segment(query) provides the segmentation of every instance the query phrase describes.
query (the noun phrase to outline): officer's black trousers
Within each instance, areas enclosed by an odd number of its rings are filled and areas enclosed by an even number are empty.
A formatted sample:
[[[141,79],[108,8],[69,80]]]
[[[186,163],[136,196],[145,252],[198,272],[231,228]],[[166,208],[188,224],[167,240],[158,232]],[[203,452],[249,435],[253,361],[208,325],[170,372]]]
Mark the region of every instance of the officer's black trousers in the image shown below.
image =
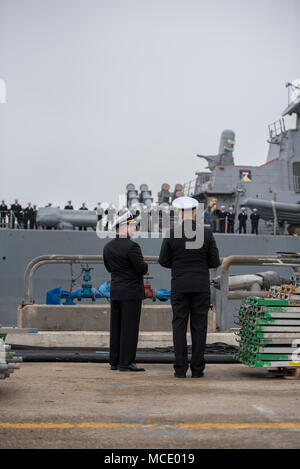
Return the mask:
[[[171,297],[171,301],[173,313],[173,322],[172,320],[175,357],[174,369],[179,374],[185,374],[188,368],[188,361],[187,342],[186,337],[188,321],[190,316],[190,324],[192,343],[192,348],[191,369],[193,374],[201,374],[205,368],[204,355],[206,340],[208,312],[210,304],[210,293],[199,293],[195,292],[189,293],[178,293],[172,292]]]
[[[246,223],[240,222],[239,227],[239,234],[243,233],[241,232],[243,231],[246,235]]]
[[[6,217],[5,215],[1,215],[1,217],[0,226],[4,228],[6,227]]]
[[[221,233],[225,233],[226,220],[225,219],[221,219],[220,222],[220,231]]]
[[[111,300],[110,332],[110,364],[114,366],[118,365],[123,366],[127,366],[135,361],[138,340],[139,326],[141,311],[142,300],[128,300],[121,301]]]
[[[252,234],[254,234],[258,235],[258,223],[252,223]]]
[[[227,232],[230,233],[234,233],[234,223],[228,222]]]

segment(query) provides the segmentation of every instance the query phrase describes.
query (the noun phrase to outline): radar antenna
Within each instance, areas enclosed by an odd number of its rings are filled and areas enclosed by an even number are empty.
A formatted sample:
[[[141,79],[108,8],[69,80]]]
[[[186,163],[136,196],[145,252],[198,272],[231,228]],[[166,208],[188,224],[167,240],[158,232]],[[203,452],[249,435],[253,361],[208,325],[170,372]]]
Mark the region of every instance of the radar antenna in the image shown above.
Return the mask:
[[[297,118],[296,129],[300,129],[300,79],[296,79],[292,81],[285,84],[288,89],[289,95],[289,104],[287,108],[283,113],[283,116],[295,114],[297,115]]]

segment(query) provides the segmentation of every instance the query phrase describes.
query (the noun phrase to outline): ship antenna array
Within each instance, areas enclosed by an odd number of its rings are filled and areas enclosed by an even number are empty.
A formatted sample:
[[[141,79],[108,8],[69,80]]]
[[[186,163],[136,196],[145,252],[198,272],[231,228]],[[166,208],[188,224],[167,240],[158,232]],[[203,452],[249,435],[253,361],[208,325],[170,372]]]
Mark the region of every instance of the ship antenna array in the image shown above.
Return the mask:
[[[300,91],[300,86],[299,86],[294,83],[292,83],[288,82],[287,84],[286,82],[286,87],[292,87],[296,89],[299,89]]]
[[[288,87],[288,103],[290,104],[295,101],[299,102],[298,101],[300,98],[300,92],[299,94],[300,88],[300,80],[294,80],[296,81],[288,82],[286,84],[287,89]]]

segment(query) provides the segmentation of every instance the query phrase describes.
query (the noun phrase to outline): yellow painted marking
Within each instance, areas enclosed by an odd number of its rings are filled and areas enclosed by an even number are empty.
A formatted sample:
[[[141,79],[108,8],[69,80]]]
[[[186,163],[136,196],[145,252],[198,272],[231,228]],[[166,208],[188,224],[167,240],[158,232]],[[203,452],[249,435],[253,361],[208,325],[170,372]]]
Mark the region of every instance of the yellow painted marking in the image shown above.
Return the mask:
[[[90,422],[76,423],[56,423],[52,422],[34,423],[24,422],[26,423],[20,423],[0,422],[0,429],[123,429],[121,428],[130,429],[145,429],[149,428],[172,429],[222,429],[273,429],[296,429],[300,428],[300,422],[281,422],[272,423],[268,422],[266,423],[262,422],[244,423],[245,422],[237,423],[187,423],[161,424],[137,424]]]

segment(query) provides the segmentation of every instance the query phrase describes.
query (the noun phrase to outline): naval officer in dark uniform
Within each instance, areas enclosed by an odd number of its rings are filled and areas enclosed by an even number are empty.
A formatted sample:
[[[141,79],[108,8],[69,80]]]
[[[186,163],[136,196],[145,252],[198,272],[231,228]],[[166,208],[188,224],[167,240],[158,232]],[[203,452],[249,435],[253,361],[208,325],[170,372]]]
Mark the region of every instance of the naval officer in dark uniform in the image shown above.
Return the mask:
[[[220,232],[221,233],[225,233],[226,229],[226,221],[228,213],[227,212],[225,208],[225,206],[221,206],[221,210],[219,214]]]
[[[233,208],[234,207],[230,207],[228,212],[227,215],[227,222],[228,220],[227,229],[227,233],[231,233],[232,234],[234,233],[235,215]]]
[[[192,345],[191,369],[193,378],[201,378],[205,367],[204,356],[207,328],[208,312],[210,305],[210,295],[209,268],[217,268],[220,264],[219,253],[212,233],[209,228],[204,228],[204,242],[201,248],[195,245],[195,249],[187,249],[187,242],[194,241],[185,236],[184,223],[191,224],[194,232],[196,228],[196,209],[198,202],[194,199],[187,197],[181,197],[174,200],[173,205],[181,210],[180,215],[182,226],[182,237],[174,236],[174,230],[170,229],[170,237],[163,240],[159,260],[161,266],[172,269],[171,300],[173,315],[172,325],[175,356],[175,378],[185,378],[188,367],[188,359],[186,335],[189,316],[191,329]]]
[[[258,235],[258,225],[260,217],[256,208],[254,208],[252,214],[250,216],[251,221],[252,229],[251,233],[254,234]]]
[[[248,216],[246,212],[246,210],[244,206],[243,208],[242,206],[241,211],[238,217],[239,223],[239,234],[243,233],[241,232],[243,231],[246,235],[247,231],[246,224],[247,224]]]
[[[23,227],[24,229],[28,229],[28,220],[29,222],[29,228],[32,229],[33,229],[34,225],[34,210],[31,203],[29,202],[27,207],[24,211]]]
[[[2,202],[0,206],[0,226],[1,228],[5,228],[6,226],[6,217],[8,213],[8,208],[4,200],[2,200]]]
[[[136,366],[135,361],[138,338],[142,301],[144,298],[144,293],[143,276],[148,272],[148,265],[144,261],[140,246],[135,242],[130,239],[134,232],[135,228],[135,221],[133,216],[128,212],[115,220],[116,234],[116,238],[107,243],[104,248],[103,253],[105,268],[111,273],[111,285],[110,294],[111,306],[110,329],[110,361],[111,369],[123,371],[145,371],[144,369]]]

